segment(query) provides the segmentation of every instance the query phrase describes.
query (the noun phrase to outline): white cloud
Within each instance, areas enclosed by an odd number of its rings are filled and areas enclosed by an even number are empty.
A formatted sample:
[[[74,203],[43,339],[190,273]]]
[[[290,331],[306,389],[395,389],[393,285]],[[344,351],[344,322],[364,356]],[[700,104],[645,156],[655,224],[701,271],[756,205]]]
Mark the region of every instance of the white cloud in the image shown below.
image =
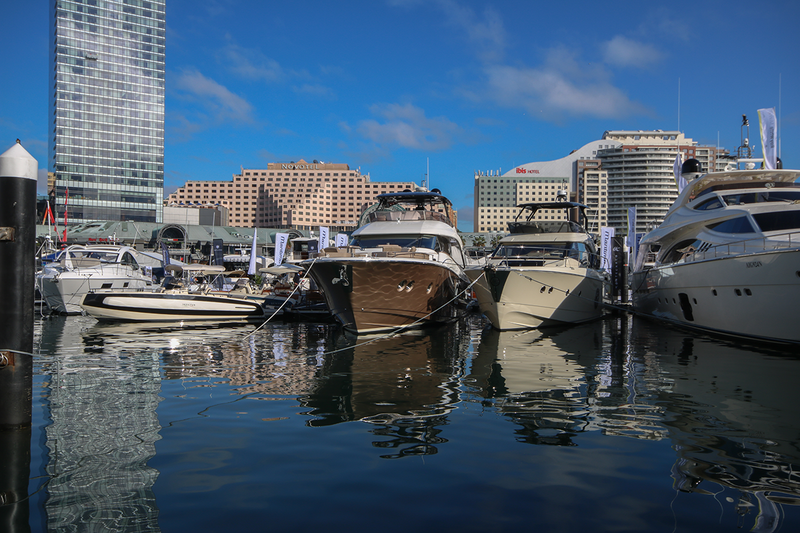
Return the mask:
[[[329,87],[317,84],[310,84],[306,83],[292,88],[295,93],[316,96],[328,100],[336,100],[336,93]]]
[[[263,80],[270,83],[282,82],[289,77],[298,75],[294,72],[287,71],[275,60],[264,55],[260,50],[246,49],[231,43],[222,48],[217,54],[218,60],[226,66],[233,73],[243,78],[255,80]]]
[[[559,48],[550,51],[544,64],[538,67],[522,67],[503,65],[494,65],[484,68],[487,79],[487,90],[484,97],[495,101],[502,106],[523,108],[530,114],[549,120],[557,119],[564,115],[585,116],[600,118],[619,118],[647,111],[642,105],[629,99],[622,91],[611,83],[609,73],[602,68],[577,62],[572,52]]]
[[[172,82],[172,87],[177,90],[180,98],[185,101],[195,104],[194,114],[209,116],[220,122],[252,122],[252,105],[245,99],[235,94],[225,87],[194,69],[179,72]]]
[[[438,7],[444,14],[444,21],[464,32],[469,42],[476,46],[479,59],[486,61],[495,61],[500,59],[504,52],[506,45],[505,37],[506,33],[500,15],[494,10],[489,7],[485,8],[482,14],[478,15],[470,8],[465,6],[454,0],[437,0],[433,2],[426,0],[386,0],[388,5],[407,9],[419,7],[427,8],[432,5]]]
[[[602,45],[603,55],[604,61],[611,65],[621,67],[634,67],[641,68],[650,66],[661,61],[663,55],[653,46],[618,35],[613,38]]]
[[[448,23],[464,30],[469,41],[477,47],[479,58],[485,61],[499,60],[503,55],[506,46],[505,37],[506,33],[500,15],[488,6],[479,17],[472,9],[461,5],[453,0],[439,0],[438,4],[444,12]]]
[[[440,150],[450,147],[454,141],[454,137],[462,134],[460,127],[445,117],[427,118],[423,110],[411,104],[387,104],[371,106],[370,111],[378,118],[363,120],[357,124],[356,131],[362,136],[375,144],[384,146],[395,145],[405,148],[423,150]]]

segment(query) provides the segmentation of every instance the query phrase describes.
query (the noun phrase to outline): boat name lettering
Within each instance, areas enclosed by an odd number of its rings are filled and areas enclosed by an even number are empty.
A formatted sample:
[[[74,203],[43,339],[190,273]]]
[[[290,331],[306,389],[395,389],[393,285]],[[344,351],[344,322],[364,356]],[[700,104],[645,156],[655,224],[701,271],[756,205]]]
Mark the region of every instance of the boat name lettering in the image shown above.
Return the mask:
[[[318,170],[320,165],[314,164],[281,164],[281,169],[287,169],[292,170],[290,169],[298,170],[302,169],[313,170]]]
[[[538,174],[541,172],[537,169],[526,169],[517,167],[516,169],[516,173],[519,174],[531,173],[534,174]]]
[[[746,265],[747,268],[755,268],[763,266],[761,265],[763,264],[759,261],[754,261],[752,262],[747,262]]]

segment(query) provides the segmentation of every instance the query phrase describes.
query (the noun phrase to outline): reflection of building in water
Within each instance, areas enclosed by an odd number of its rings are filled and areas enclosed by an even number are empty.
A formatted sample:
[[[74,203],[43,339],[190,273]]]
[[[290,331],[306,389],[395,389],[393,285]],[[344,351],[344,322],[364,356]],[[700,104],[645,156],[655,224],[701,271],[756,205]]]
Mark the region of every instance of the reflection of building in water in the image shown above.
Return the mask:
[[[225,379],[241,393],[257,399],[259,394],[294,396],[306,394],[314,385],[325,358],[324,354],[334,327],[330,325],[280,323],[275,325],[268,325],[251,335],[252,326],[235,329],[205,330],[205,337],[199,331],[174,349],[166,350],[163,355],[165,366],[164,371],[165,379],[182,379],[196,377],[209,377]]]
[[[386,438],[372,443],[375,447],[395,450],[384,458],[437,453],[436,445],[447,441],[440,435],[448,414],[458,402],[458,389],[469,342],[468,329],[462,323],[440,328],[417,330],[367,343],[376,337],[343,334],[337,343],[339,347],[355,346],[330,356],[326,362],[322,378],[310,394],[301,399],[301,403],[314,418],[308,425],[319,426],[354,420],[361,420],[377,425],[372,434]]]
[[[153,487],[159,472],[146,464],[155,454],[155,441],[159,439],[160,426],[155,412],[159,401],[160,383],[158,354],[153,350],[138,353],[135,358],[122,358],[96,350],[90,345],[78,352],[71,346],[46,352],[56,354],[52,362],[44,361],[45,373],[49,375],[49,413],[53,423],[46,427],[46,445],[49,450],[49,462],[46,467],[50,480],[46,487],[48,495],[45,504],[48,531],[159,531],[157,508]],[[42,345],[58,345],[64,322],[54,321],[43,326]]]

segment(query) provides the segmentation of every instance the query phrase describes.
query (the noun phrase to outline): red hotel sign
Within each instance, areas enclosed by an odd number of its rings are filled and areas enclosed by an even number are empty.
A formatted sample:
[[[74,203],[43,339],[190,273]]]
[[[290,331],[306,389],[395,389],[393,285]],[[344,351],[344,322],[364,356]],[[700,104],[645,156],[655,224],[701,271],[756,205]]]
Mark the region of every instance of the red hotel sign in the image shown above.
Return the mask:
[[[526,169],[518,167],[516,169],[516,173],[519,174],[531,173],[534,174],[539,174],[539,170],[537,169]]]

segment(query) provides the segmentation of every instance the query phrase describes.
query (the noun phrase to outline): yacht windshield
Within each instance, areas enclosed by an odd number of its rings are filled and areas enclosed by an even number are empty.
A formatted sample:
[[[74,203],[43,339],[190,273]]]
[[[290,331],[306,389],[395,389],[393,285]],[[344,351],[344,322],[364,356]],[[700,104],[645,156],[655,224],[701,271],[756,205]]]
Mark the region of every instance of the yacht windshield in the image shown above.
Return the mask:
[[[571,257],[577,259],[583,259],[587,251],[585,243],[577,242],[572,242],[568,243],[552,243],[530,244],[510,244],[500,245],[494,254],[494,258],[506,258],[543,257],[554,258]]]
[[[387,245],[396,245],[405,248],[409,248],[413,247],[420,248],[437,249],[437,237],[429,235],[390,235],[386,236],[357,236],[352,239],[351,245],[357,246],[361,248],[376,248]]]
[[[728,206],[767,202],[791,202],[800,201],[800,190],[766,190],[759,192],[753,192],[725,195],[723,198]]]

